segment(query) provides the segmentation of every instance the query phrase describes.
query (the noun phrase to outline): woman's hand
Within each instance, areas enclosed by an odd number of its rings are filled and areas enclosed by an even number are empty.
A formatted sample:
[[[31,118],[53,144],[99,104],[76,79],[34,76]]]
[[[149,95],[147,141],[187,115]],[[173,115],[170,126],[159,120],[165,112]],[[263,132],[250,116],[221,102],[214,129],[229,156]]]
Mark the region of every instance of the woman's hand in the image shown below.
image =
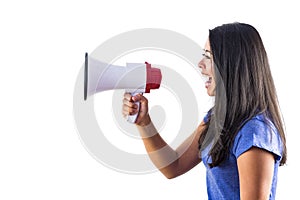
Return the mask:
[[[129,93],[125,93],[124,96],[123,103],[123,107],[122,112],[124,117],[126,117],[128,115],[133,115],[137,113],[138,113],[138,116],[135,123],[136,123],[137,125],[144,126],[148,125],[151,121],[150,117],[148,113],[148,100],[142,94],[138,94],[135,96],[131,96],[131,94]],[[140,103],[140,107],[138,111],[138,107],[135,103],[135,102],[139,102]]]

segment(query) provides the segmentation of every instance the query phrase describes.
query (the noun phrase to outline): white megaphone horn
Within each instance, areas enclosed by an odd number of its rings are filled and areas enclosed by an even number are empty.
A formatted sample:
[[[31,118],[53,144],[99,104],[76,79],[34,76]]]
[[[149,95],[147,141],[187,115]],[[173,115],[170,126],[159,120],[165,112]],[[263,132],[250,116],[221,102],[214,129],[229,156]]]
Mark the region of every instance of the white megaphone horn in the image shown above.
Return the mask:
[[[100,61],[91,57],[86,52],[85,57],[84,82],[84,99],[85,101],[88,97],[100,92],[108,90],[123,89],[128,92],[133,96],[139,93],[150,93],[150,89],[158,89],[161,83],[162,77],[160,69],[151,67],[151,64],[147,63],[129,63],[125,66],[120,66],[108,64]],[[139,114],[129,115],[127,121],[134,123],[138,115]],[[139,110],[139,103],[135,103],[138,107]]]

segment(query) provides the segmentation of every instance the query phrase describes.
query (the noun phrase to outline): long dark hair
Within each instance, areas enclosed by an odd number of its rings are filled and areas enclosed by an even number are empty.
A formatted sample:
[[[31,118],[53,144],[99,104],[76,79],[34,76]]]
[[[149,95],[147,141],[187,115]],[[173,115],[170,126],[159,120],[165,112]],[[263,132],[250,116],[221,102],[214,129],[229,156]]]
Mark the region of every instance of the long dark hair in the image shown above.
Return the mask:
[[[282,158],[279,165],[285,164],[287,154],[285,133],[275,88],[266,52],[260,36],[257,30],[251,25],[240,23],[231,23],[217,27],[209,31],[209,39],[214,62],[214,68],[216,85],[215,94],[215,105],[210,111],[210,116],[205,128],[200,137],[199,142],[199,148],[201,152],[214,138],[218,138],[214,142],[209,154],[212,161],[209,167],[215,167],[222,163],[228,156],[236,135],[243,125],[255,116],[262,113],[275,127],[280,135],[283,145]]]

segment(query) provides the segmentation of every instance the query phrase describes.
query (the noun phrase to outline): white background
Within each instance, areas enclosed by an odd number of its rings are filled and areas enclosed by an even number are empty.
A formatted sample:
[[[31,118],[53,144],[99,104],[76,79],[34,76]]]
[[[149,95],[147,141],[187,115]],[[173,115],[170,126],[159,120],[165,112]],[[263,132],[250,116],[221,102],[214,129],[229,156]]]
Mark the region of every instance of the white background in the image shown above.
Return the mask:
[[[286,126],[289,152],[287,166],[280,168],[277,199],[283,200],[298,196],[298,188],[296,182],[299,178],[298,143],[299,133],[297,115],[299,111],[299,78],[298,73],[299,43],[299,10],[295,1],[238,1],[171,1],[130,1],[113,0],[107,1],[33,1],[20,1],[13,0],[0,2],[0,55],[1,59],[0,88],[1,95],[0,114],[0,199],[169,199],[206,199],[205,176],[204,168],[200,165],[181,177],[169,181],[159,173],[143,175],[133,175],[120,173],[105,167],[95,160],[84,148],[77,133],[72,111],[74,85],[83,60],[84,51],[90,52],[103,42],[115,35],[138,28],[160,28],[172,30],[184,34],[201,45],[205,42],[209,29],[222,24],[236,21],[249,23],[255,26],[260,33],[268,53]]]

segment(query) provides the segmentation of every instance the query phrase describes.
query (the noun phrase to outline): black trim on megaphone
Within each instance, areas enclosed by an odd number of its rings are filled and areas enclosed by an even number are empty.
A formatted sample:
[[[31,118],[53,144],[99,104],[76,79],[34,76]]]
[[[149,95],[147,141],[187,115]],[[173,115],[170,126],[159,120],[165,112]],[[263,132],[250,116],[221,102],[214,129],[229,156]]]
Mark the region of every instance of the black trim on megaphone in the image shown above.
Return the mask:
[[[85,53],[85,61],[84,76],[84,100],[88,99],[87,98],[87,94],[88,80],[88,53]]]

